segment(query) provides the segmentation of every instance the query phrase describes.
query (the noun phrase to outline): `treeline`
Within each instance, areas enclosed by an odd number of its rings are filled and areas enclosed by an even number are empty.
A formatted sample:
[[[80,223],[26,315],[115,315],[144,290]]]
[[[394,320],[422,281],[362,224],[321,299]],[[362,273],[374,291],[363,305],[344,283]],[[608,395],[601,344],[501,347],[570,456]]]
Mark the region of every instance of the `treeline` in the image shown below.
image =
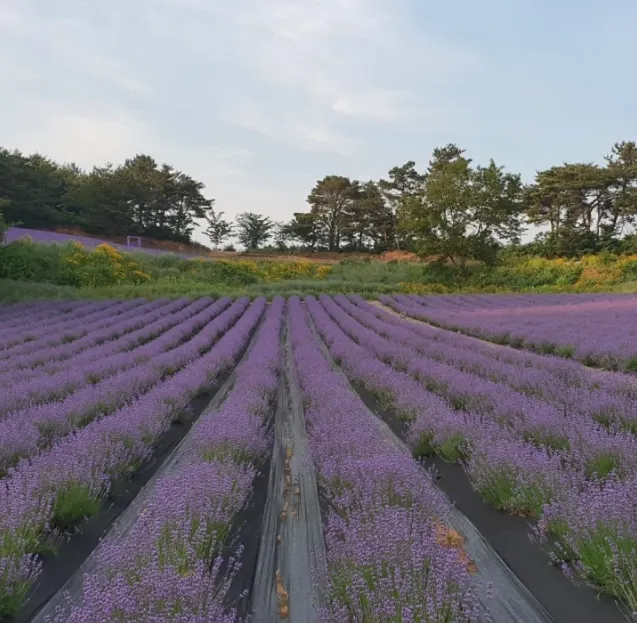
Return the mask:
[[[104,236],[119,236],[134,235],[188,242],[195,226],[195,219],[205,218],[212,209],[214,201],[203,196],[204,184],[166,164],[160,165],[150,156],[138,155],[119,166],[108,164],[86,173],[74,164],[60,165],[38,154],[26,156],[17,151],[9,151],[0,147],[0,208],[5,222],[35,229],[52,229],[58,227],[79,227],[89,233]]]
[[[463,265],[469,260],[493,261],[502,247],[506,245],[522,253],[530,253],[549,257],[582,255],[587,253],[637,251],[634,227],[637,216],[637,145],[632,141],[615,144],[603,165],[588,163],[566,163],[537,173],[532,184],[524,185],[519,174],[506,172],[492,160],[486,166],[474,165],[461,149],[452,144],[435,149],[426,171],[420,172],[413,161],[391,169],[386,179],[361,181],[331,174],[317,182],[308,197],[309,211],[297,214],[283,229],[290,238],[308,249],[378,251],[403,249]],[[541,230],[532,244],[520,245],[521,236],[531,226],[538,226]]]
[[[637,237],[633,231],[637,218],[637,144],[632,141],[615,144],[602,163],[565,163],[537,173],[533,182],[525,185],[519,174],[508,172],[492,160],[485,166],[475,164],[454,143],[435,149],[426,169],[420,172],[413,160],[391,169],[385,179],[361,181],[330,174],[317,182],[307,198],[308,211],[295,213],[290,222],[278,222],[254,212],[243,212],[231,223],[213,209],[214,201],[203,196],[204,185],[167,164],[159,165],[149,156],[139,155],[118,166],[96,167],[87,174],[74,165],[59,165],[39,155],[28,156],[0,149],[0,208],[6,222],[42,229],[75,225],[90,233],[106,236],[137,235],[188,242],[199,218],[205,223],[205,233],[216,248],[234,236],[245,248],[254,249],[268,245],[281,251],[288,249],[373,252],[404,250],[465,266],[470,259],[492,264],[504,247],[513,252],[555,257],[607,252],[637,252]],[[521,246],[522,235],[532,226],[540,227],[534,242]]]

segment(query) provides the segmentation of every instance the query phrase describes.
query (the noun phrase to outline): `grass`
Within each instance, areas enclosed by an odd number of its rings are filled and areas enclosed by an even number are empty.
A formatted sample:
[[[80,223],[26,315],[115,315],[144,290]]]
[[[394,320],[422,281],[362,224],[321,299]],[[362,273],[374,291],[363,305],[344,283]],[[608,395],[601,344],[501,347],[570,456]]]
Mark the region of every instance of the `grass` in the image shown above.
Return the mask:
[[[161,280],[152,283],[136,285],[130,284],[111,286],[91,287],[85,286],[76,288],[45,283],[34,283],[0,278],[0,303],[6,304],[35,299],[128,299],[142,297],[147,299],[164,298],[178,298],[183,296],[198,297],[209,296],[213,297],[230,296],[234,297],[247,296],[251,297],[264,296],[270,300],[276,296],[335,294],[359,294],[373,299],[382,294],[389,294],[393,292],[392,288],[375,284],[361,284],[356,282],[297,280],[255,284],[248,286],[228,286],[221,284],[182,280],[181,281]]]
[[[397,288],[383,283],[368,283],[345,280],[331,279],[324,281],[302,280],[292,280],[270,283],[259,283],[246,286],[228,286],[224,284],[185,280],[159,280],[152,283],[136,285],[130,284],[94,287],[86,286],[76,287],[37,282],[30,282],[8,279],[0,279],[0,304],[8,304],[37,299],[55,300],[88,299],[129,299],[141,297],[148,299],[210,296],[216,298],[224,296],[238,297],[243,296],[255,297],[263,296],[270,300],[275,296],[357,294],[369,299],[375,299],[384,294],[391,294],[401,291]],[[545,286],[540,288],[531,288],[515,292],[542,294],[577,292],[583,291],[554,286]],[[637,281],[604,288],[603,292],[637,293]],[[458,290],[458,293],[474,293],[474,289]],[[498,293],[514,292],[511,290],[497,290]]]
[[[340,263],[327,265],[298,258],[291,261],[253,260],[219,260],[185,259],[175,255],[123,254],[108,246],[90,250],[76,244],[58,245],[37,244],[26,241],[0,247],[0,302],[5,304],[34,299],[51,299],[168,298],[212,296],[264,296],[270,299],[275,296],[335,294],[358,294],[373,300],[382,294],[401,293],[427,294],[523,292],[540,293],[606,291],[613,292],[637,292],[636,269],[637,257],[619,255],[610,261],[607,257],[590,256],[581,260],[549,260],[541,258],[509,259],[497,267],[472,266],[463,274],[455,266],[397,261],[384,262],[370,258],[360,259],[344,256]]]
[[[75,526],[85,518],[95,516],[99,513],[102,503],[101,495],[97,494],[87,486],[81,483],[71,481],[60,491],[56,497],[54,505],[52,523],[55,527],[65,530]]]

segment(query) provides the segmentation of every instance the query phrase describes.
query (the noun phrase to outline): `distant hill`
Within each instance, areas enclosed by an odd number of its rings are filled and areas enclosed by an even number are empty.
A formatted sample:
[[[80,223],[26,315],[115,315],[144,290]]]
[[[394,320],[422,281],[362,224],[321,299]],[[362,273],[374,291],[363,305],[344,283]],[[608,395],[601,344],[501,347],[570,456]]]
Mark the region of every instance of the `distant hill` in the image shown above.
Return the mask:
[[[142,245],[141,249],[134,246],[126,246],[126,237],[117,237],[99,238],[91,236],[80,229],[72,229],[68,228],[49,231],[12,227],[7,230],[6,237],[6,242],[11,242],[29,236],[36,242],[47,243],[61,243],[76,241],[88,247],[93,247],[106,243],[124,251],[141,251],[154,254],[173,253],[186,257],[193,256],[206,256],[211,250],[203,245],[197,243],[187,244],[142,237]]]
[[[93,247],[106,243],[126,252],[144,252],[154,254],[172,253],[184,257],[206,257],[211,258],[269,260],[286,261],[304,259],[311,261],[330,264],[337,263],[346,258],[353,260],[370,258],[370,254],[325,251],[283,252],[267,250],[252,252],[240,252],[212,250],[204,245],[195,242],[188,244],[142,237],[142,248],[126,246],[126,237],[112,237],[98,238],[90,235],[78,228],[59,228],[54,231],[10,227],[6,235],[6,243],[12,242],[24,237],[31,237],[34,241],[46,244],[76,241],[88,247]],[[383,261],[397,260],[404,261],[418,261],[412,253],[395,251],[371,256],[375,259]]]

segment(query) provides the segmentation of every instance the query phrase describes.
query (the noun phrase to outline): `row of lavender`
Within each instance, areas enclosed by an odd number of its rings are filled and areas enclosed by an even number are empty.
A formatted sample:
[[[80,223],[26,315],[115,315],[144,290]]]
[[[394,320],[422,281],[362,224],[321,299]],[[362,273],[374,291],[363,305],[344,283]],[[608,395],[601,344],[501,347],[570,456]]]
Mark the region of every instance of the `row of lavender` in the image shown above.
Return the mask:
[[[42,305],[31,311],[7,319],[0,327],[0,354],[4,357],[10,354],[10,349],[17,346],[23,348],[30,342],[41,340],[37,345],[47,346],[46,336],[56,338],[56,331],[60,330],[60,336],[72,341],[78,321],[89,320],[97,321],[104,320],[107,324],[110,312],[118,313],[135,307],[141,301],[133,300],[131,301],[111,301],[85,302],[65,307],[60,307],[52,312],[48,312],[48,305]],[[27,348],[32,350],[35,344],[30,344]],[[65,330],[69,331],[68,335]]]
[[[633,409],[630,384],[589,370],[573,377],[572,362],[565,362],[565,373],[544,389],[533,382],[533,373],[525,379],[524,374],[537,368],[508,362],[480,352],[480,342],[474,340],[475,352],[469,346],[470,338],[455,336],[445,342],[440,331],[405,323],[358,299],[322,297],[320,304],[309,296],[306,303],[322,336],[349,376],[368,387],[410,422],[409,439],[417,455],[440,454],[444,459],[463,462],[478,493],[502,510],[530,515],[539,519],[538,532],[543,539],[550,535],[558,540],[557,556],[575,573],[605,591],[625,599],[634,612],[637,592],[634,561],[637,550],[637,517],[634,513],[637,487],[637,445],[633,433],[616,427],[618,408]],[[526,394],[514,389],[516,385],[530,389]],[[600,425],[600,414],[606,413],[610,418]],[[524,354],[509,352],[510,359]]]
[[[490,294],[454,295],[443,295],[432,297],[422,297],[414,294],[407,298],[418,300],[425,300],[428,307],[453,311],[481,311],[511,309],[509,310],[524,309],[531,307],[545,307],[557,305],[564,306],[576,306],[590,303],[624,301],[635,298],[633,294],[613,293],[578,293],[574,294]]]
[[[85,578],[82,599],[60,615],[55,620],[82,623],[111,620],[180,621],[229,623],[237,619],[235,612],[226,609],[224,601],[233,578],[240,565],[241,550],[224,552],[233,518],[251,496],[257,466],[268,453],[271,442],[265,420],[276,392],[280,367],[280,338],[285,300],[276,298],[269,309],[256,341],[247,358],[237,367],[233,390],[218,410],[203,414],[187,440],[182,463],[172,472],[159,480],[147,505],[130,533],[123,540],[108,542],[97,552],[97,571]],[[232,357],[243,344],[241,336],[236,342],[227,342],[227,357]],[[224,558],[230,559],[227,571],[221,574]]]
[[[610,374],[587,368],[573,361],[505,348],[496,348],[479,340],[460,334],[441,330],[422,323],[405,323],[381,309],[368,304],[358,297],[351,297],[351,301],[359,307],[357,319],[370,326],[384,335],[416,349],[440,364],[428,373],[433,389],[438,382],[457,387],[456,401],[472,401],[479,404],[484,394],[488,395],[494,386],[502,393],[504,384],[515,391],[509,394],[509,402],[521,401],[519,410],[541,412],[551,405],[550,416],[556,408],[565,416],[579,416],[603,425],[610,429],[637,432],[637,387],[632,376],[621,374]],[[391,337],[383,328],[387,325],[393,327]],[[427,376],[427,372],[421,369],[421,374]]]
[[[328,502],[325,533],[328,578],[325,592],[327,600],[322,620],[331,622],[354,621],[477,621],[479,610],[467,563],[457,549],[446,547],[440,542],[440,529],[446,515],[445,503],[430,479],[413,459],[388,438],[342,376],[334,370],[321,351],[298,298],[294,297],[290,299],[290,332],[294,360],[305,401],[310,450],[322,491]]]
[[[265,300],[240,299],[231,305],[226,301],[219,305],[207,300],[195,302],[194,325],[184,329],[187,340],[180,344],[181,330],[171,336],[169,330],[161,336],[155,361],[149,359],[141,366],[145,373],[116,373],[117,382],[108,384],[104,392],[97,391],[94,403],[89,390],[83,394],[74,411],[62,408],[56,411],[65,401],[40,405],[42,409],[48,410],[53,432],[42,445],[40,437],[28,450],[29,456],[10,469],[0,482],[0,613],[7,614],[18,609],[41,569],[37,555],[46,539],[75,525],[87,515],[96,514],[107,496],[113,480],[125,477],[150,455],[154,443],[173,422],[182,418],[189,403],[197,395],[218,383],[219,377],[232,367],[247,344],[265,309]],[[155,367],[163,351],[172,354]],[[36,424],[35,429],[40,436],[43,431]],[[15,420],[9,414],[4,421]],[[128,384],[128,377],[136,379]]]
[[[20,411],[5,409],[2,424],[25,419],[41,435],[28,451],[29,457],[10,467],[0,486],[0,615],[17,610],[41,570],[37,554],[44,539],[96,512],[108,495],[112,481],[131,473],[150,454],[153,444],[172,422],[181,417],[190,399],[216,383],[224,371],[235,365],[266,308],[263,300],[139,303],[123,308],[115,302],[110,310],[111,325],[98,316],[106,310],[71,306],[61,311],[50,324],[66,326],[65,315],[82,309],[89,328],[79,327],[74,340],[55,343],[55,329],[43,327],[35,339],[46,339],[50,355],[40,356],[33,371],[27,362],[20,370],[34,372],[21,387],[31,389],[31,403]],[[381,614],[387,620],[472,620],[478,616],[471,575],[461,552],[440,543],[441,522],[445,520],[445,503],[413,459],[403,453],[372,425],[372,417],[341,377],[331,369],[311,332],[298,299],[290,301],[293,353],[307,402],[312,456],[331,505],[327,515],[329,605],[321,612],[324,621],[361,620]],[[198,422],[186,447],[186,458],[177,471],[158,482],[152,498],[133,530],[122,542],[106,544],[98,553],[98,572],[85,579],[83,599],[58,615],[59,621],[143,620],[235,621],[235,613],[224,609],[224,600],[239,563],[231,557],[229,570],[220,578],[231,519],[251,495],[255,466],[268,452],[270,441],[263,420],[277,385],[283,300],[274,299],[253,350],[237,370],[234,390],[216,413],[206,413]],[[30,340],[14,341],[6,350],[26,357]],[[83,373],[64,383],[65,375],[81,360]],[[42,445],[42,422],[55,422]],[[65,396],[61,400],[49,400],[56,386]],[[124,372],[116,373],[119,365],[135,361]],[[381,528],[388,538],[382,544],[376,539]],[[138,325],[138,314],[155,321]],[[369,479],[370,470],[375,472],[376,480]],[[20,392],[10,395],[19,402]]]
[[[7,327],[17,328],[21,325],[32,324],[37,321],[37,317],[46,319],[58,317],[65,313],[89,304],[89,302],[83,301],[49,301],[45,308],[40,301],[27,301],[7,306],[3,306],[0,310],[0,331],[4,331]]]
[[[29,371],[36,373],[35,377],[18,382],[14,370],[0,407],[0,437],[4,440],[0,452],[0,476],[22,458],[27,457],[73,431],[125,405],[192,361],[213,345],[220,335],[240,317],[249,302],[245,299],[230,305],[228,298],[213,303],[211,299],[201,299],[189,305],[183,300],[172,306],[162,305],[159,310],[149,309],[153,304],[142,306],[134,319],[123,321],[108,329],[110,338],[118,336],[124,327],[141,326],[137,330],[87,349],[75,358],[66,360],[70,364],[49,375],[50,369],[43,365]],[[40,354],[40,361],[48,361],[56,346]],[[182,307],[177,313],[163,314],[172,308]],[[77,351],[77,341],[68,345]],[[94,341],[95,334],[89,333],[87,337]]]
[[[171,302],[163,298],[149,303],[144,302],[126,311],[115,310],[106,321],[75,321],[76,330],[73,335],[65,335],[53,328],[53,333],[41,339],[48,343],[40,344],[34,349],[26,345],[16,345],[6,357],[0,361],[0,384],[6,387],[24,381],[66,370],[74,368],[77,361],[83,364],[93,362],[97,353],[100,357],[107,357],[145,343],[154,338],[157,332],[145,330],[147,325],[152,325],[152,329],[159,327],[158,323],[164,316],[174,319],[176,314],[193,302],[185,298]],[[211,299],[207,298],[192,304],[198,306],[212,303]],[[196,312],[203,308],[197,307]]]
[[[95,382],[101,378],[100,371],[94,364],[148,343],[161,332],[170,329],[211,304],[211,299],[202,299],[193,304],[187,299],[182,299],[169,304],[164,299],[137,307],[127,313],[114,316],[109,326],[93,331],[81,338],[44,347],[33,353],[8,358],[0,369],[0,385],[6,392],[11,391],[2,407],[3,414],[25,403],[34,404],[55,398],[61,398],[72,391],[76,384],[83,382],[81,377],[73,378],[79,368],[82,372],[85,367],[93,366],[87,376]]]
[[[484,339],[544,353],[576,358],[587,365],[614,370],[637,371],[637,327],[633,321],[637,312],[637,298],[629,295],[607,295],[595,297],[552,297],[543,304],[531,304],[528,297],[494,297],[493,305],[485,306],[484,297],[461,297],[465,302],[459,305],[447,297],[423,297],[398,295],[381,297],[382,302],[400,312],[445,328],[463,332]]]

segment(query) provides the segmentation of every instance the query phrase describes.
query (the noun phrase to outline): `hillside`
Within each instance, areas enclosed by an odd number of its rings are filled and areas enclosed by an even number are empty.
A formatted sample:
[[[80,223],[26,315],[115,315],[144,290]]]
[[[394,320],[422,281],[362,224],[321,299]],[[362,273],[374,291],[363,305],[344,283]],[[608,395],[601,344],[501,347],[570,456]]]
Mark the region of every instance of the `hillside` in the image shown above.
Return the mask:
[[[199,243],[195,242],[188,244],[167,240],[161,240],[148,237],[142,237],[142,246],[141,251],[154,254],[172,253],[185,257],[202,257],[231,259],[235,258],[280,261],[294,261],[301,258],[316,262],[329,264],[339,262],[346,257],[354,260],[369,257],[368,254],[321,251],[311,252],[284,252],[280,253],[271,251],[249,252],[240,252],[213,250]],[[57,228],[53,231],[11,227],[6,233],[6,242],[10,243],[21,238],[28,236],[38,242],[47,243],[62,243],[75,241],[92,248],[100,244],[107,243],[124,252],[139,252],[140,248],[127,246],[125,236],[113,236],[95,237],[78,228]],[[419,261],[412,253],[392,251],[373,257],[381,261],[399,260],[404,261]]]

